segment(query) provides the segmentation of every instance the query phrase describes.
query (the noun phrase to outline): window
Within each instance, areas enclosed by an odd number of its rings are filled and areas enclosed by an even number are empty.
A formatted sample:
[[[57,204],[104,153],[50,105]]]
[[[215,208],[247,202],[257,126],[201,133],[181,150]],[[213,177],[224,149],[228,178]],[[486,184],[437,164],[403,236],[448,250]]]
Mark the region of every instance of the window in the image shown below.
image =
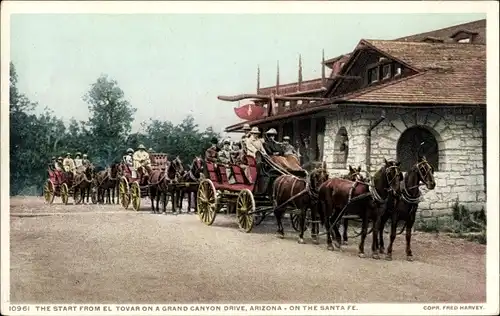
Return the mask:
[[[297,103],[297,105],[302,105],[303,101],[302,100],[298,100]]]
[[[471,38],[469,37],[467,38],[460,39],[456,42],[461,43],[469,43],[471,42]]]
[[[368,82],[369,84],[377,82],[379,78],[378,73],[378,67],[375,67],[368,70]]]
[[[382,80],[383,80],[387,79],[391,77],[391,65],[389,64],[385,65],[384,64],[382,71]]]
[[[395,76],[397,76],[401,75],[402,70],[400,65],[396,65],[395,68]]]

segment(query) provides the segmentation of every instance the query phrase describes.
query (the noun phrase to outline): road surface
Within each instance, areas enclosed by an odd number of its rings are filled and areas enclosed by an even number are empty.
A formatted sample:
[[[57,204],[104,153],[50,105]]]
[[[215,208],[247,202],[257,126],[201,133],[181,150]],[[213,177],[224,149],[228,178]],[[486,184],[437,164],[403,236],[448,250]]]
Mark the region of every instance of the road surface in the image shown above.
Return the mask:
[[[218,216],[211,228],[201,223],[196,215],[152,215],[145,201],[142,212],[127,211],[116,205],[63,205],[57,197],[53,205],[45,205],[42,198],[29,197],[11,198],[11,303],[155,303],[159,304],[180,303],[272,303],[293,302],[317,303],[422,302],[482,302],[486,301],[485,278],[485,246],[465,241],[432,234],[416,233],[413,242],[414,262],[406,262],[404,251],[404,236],[397,237],[392,261],[357,258],[357,238],[341,251],[328,252],[323,238],[321,245],[313,245],[307,232],[305,245],[299,244],[288,220],[285,240],[274,237],[275,226],[273,222],[256,227],[250,234],[238,230],[235,218]],[[371,240],[367,239],[366,252],[370,253]]]

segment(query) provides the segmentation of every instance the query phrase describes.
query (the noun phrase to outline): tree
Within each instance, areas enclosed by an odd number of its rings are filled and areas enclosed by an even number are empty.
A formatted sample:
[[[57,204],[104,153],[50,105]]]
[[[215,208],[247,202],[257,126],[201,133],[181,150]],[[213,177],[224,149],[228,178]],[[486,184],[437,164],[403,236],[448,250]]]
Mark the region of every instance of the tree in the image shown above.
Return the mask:
[[[136,110],[124,97],[124,92],[119,88],[118,83],[114,80],[108,79],[108,75],[101,75],[86,94],[83,99],[89,104],[90,117],[87,126],[91,135],[93,136],[95,147],[91,149],[96,163],[103,166],[108,165],[122,155],[124,150],[123,145],[124,145],[131,130],[131,127]]]

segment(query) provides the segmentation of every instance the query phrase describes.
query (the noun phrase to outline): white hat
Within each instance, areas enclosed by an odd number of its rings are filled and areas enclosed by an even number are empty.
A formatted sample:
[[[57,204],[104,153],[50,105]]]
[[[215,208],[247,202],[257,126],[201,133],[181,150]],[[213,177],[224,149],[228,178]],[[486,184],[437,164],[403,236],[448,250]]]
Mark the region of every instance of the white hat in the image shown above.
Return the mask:
[[[249,124],[247,123],[245,123],[242,128],[244,130],[242,131],[247,131],[251,130],[251,128]]]
[[[273,135],[277,135],[277,131],[273,128],[269,129],[266,133],[266,134]]]
[[[254,126],[250,131],[251,134],[260,134],[259,128]]]
[[[290,140],[290,137],[289,136],[285,136],[284,135],[283,140]]]

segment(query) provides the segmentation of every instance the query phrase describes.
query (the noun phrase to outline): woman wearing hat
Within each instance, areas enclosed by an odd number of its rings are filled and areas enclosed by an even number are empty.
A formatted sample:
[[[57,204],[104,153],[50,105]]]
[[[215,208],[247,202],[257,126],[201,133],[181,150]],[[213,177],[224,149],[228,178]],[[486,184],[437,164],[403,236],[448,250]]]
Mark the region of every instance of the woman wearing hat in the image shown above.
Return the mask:
[[[82,153],[78,152],[75,154],[75,158],[74,160],[75,164],[75,168],[81,167],[83,164],[83,162],[81,158],[81,154]]]
[[[63,161],[63,167],[65,172],[70,172],[74,174],[75,172],[75,163],[73,159],[72,160],[71,155],[69,152],[66,154],[66,158]]]

